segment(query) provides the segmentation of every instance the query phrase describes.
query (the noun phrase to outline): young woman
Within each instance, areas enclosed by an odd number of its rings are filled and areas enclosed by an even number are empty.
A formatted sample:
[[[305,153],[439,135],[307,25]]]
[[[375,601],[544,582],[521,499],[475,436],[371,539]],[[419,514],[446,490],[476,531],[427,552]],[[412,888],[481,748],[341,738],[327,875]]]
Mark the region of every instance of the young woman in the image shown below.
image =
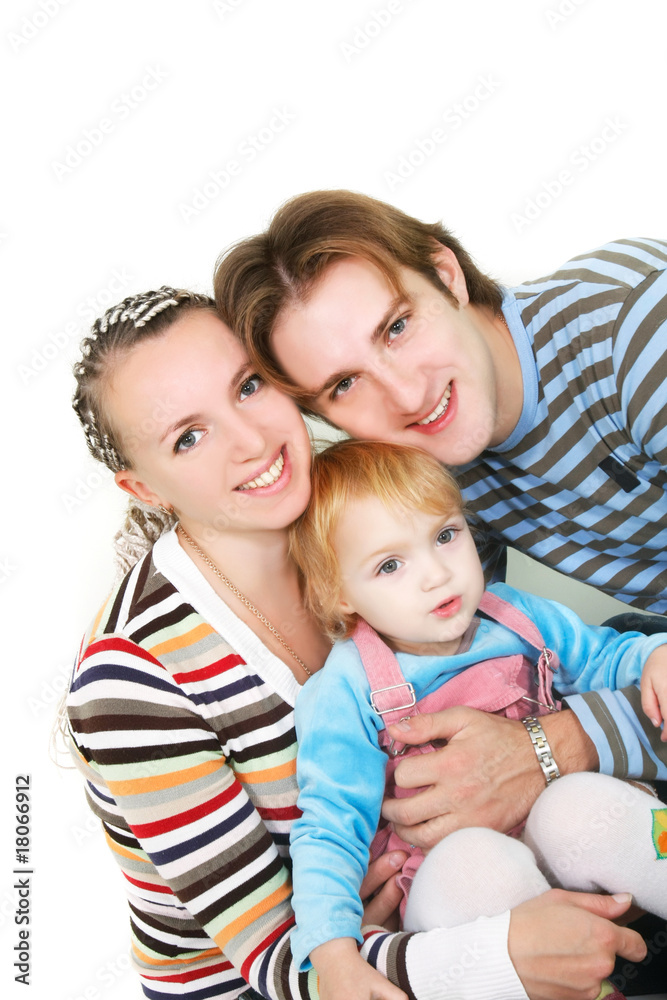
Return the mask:
[[[146,524],[157,540],[105,601],[83,642],[67,700],[74,754],[85,778],[88,802],[103,822],[107,839],[125,877],[131,916],[133,957],[147,997],[235,998],[250,987],[272,1000],[319,996],[315,972],[299,974],[292,962],[289,939],[293,928],[288,840],[296,809],[294,702],[301,685],[322,666],[330,645],[303,607],[297,571],[288,555],[288,526],[304,510],[309,496],[310,445],[306,429],[293,401],[263,383],[250,366],[246,354],[204,297],[167,288],[126,300],[95,323],[75,370],[78,388],[74,402],[92,454],[114,471],[117,484],[137,502],[130,525]],[[460,998],[584,1000],[613,965],[615,953],[635,961],[646,953],[639,936],[608,921],[624,912],[630,899],[550,892],[494,919],[412,936],[366,927],[363,955],[409,996],[422,1000],[453,996],[443,977],[461,966]],[[366,912],[367,925],[385,919],[386,905]],[[396,903],[393,881],[386,892]]]

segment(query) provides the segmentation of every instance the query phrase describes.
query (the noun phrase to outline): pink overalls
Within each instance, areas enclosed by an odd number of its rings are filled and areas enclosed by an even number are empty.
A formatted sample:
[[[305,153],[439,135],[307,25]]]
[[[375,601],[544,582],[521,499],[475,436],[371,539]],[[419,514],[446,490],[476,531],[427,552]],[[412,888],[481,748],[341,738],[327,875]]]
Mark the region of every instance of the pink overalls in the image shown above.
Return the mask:
[[[554,702],[551,691],[552,675],[559,663],[557,656],[546,647],[539,631],[525,614],[491,593],[485,591],[479,606],[480,611],[510,629],[541,652],[536,666],[523,654],[491,658],[471,666],[444,683],[435,691],[417,702],[412,684],[405,681],[396,656],[367,623],[360,621],[352,637],[359,651],[371,688],[371,704],[386,725],[379,735],[380,746],[388,753],[385,794],[396,797],[406,797],[415,793],[416,789],[403,789],[395,787],[393,773],[401,757],[429,752],[437,748],[431,744],[413,747],[389,740],[386,726],[421,712],[428,713],[460,705],[517,719],[530,715],[537,716],[560,709],[560,703]],[[398,879],[404,895],[400,910],[402,916],[412,879],[425,856],[420,849],[405,843],[389,825],[379,828],[371,846],[372,859],[388,851],[397,849],[406,851],[409,856]]]

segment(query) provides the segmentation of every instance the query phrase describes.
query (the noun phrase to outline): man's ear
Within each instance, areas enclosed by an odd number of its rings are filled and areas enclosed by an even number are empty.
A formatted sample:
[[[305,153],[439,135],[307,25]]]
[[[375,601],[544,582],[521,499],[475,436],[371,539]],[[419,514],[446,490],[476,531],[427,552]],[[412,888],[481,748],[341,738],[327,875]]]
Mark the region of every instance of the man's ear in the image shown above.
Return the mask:
[[[465,306],[469,304],[469,297],[465,278],[459,262],[453,251],[438,242],[432,259],[441,280],[458,301],[460,306]]]
[[[117,486],[134,498],[145,503],[153,506],[168,505],[164,500],[151,490],[149,486],[137,478],[136,474],[131,469],[125,469],[115,473],[114,479]]]

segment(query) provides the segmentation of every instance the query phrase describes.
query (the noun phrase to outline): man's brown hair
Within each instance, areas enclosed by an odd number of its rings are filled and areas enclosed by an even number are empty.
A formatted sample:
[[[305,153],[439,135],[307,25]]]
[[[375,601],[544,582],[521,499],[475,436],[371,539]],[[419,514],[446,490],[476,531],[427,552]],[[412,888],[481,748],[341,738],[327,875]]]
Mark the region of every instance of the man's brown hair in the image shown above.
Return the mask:
[[[500,314],[503,294],[498,284],[480,271],[468,253],[454,236],[440,223],[427,224],[408,215],[393,206],[364,195],[344,190],[310,192],[291,199],[279,209],[265,232],[240,242],[218,259],[214,281],[216,305],[223,319],[241,338],[253,363],[265,378],[303,402],[298,389],[279,367],[271,350],[271,335],[280,314],[288,304],[305,300],[328,266],[344,257],[359,257],[377,266],[398,294],[402,292],[398,276],[401,266],[420,273],[451,301],[457,301],[440,279],[434,260],[439,244],[453,251],[463,271],[471,304],[489,308],[495,314]]]

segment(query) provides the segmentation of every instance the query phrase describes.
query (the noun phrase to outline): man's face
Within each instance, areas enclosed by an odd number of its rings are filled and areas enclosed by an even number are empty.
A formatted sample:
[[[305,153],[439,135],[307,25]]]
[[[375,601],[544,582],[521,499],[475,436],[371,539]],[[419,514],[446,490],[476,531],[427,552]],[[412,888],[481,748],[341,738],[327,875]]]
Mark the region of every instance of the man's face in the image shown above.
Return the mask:
[[[404,267],[398,273],[405,295],[400,298],[379,269],[361,258],[349,257],[331,265],[305,301],[288,306],[279,317],[272,335],[272,348],[279,366],[309,395],[311,408],[359,439],[375,439],[419,446],[447,464],[460,465],[474,458],[490,445],[501,443],[512,428],[498,414],[497,372],[479,311],[468,305],[464,282],[444,280],[458,298],[458,306],[420,274]]]

